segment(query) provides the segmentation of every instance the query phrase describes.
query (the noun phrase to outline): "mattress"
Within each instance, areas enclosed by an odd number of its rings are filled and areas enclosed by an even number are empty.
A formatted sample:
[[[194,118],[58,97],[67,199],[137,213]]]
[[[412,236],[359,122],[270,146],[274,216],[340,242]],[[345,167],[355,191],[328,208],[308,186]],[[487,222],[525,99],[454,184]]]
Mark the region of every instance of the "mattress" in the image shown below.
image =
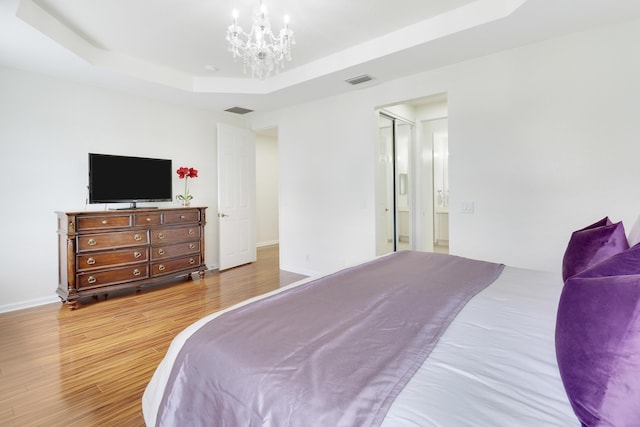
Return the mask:
[[[554,350],[554,331],[557,305],[562,286],[559,276],[555,274],[506,267],[500,277],[465,306],[442,336],[428,358],[397,397],[383,422],[385,426],[565,426],[578,425],[565,394],[559,375]],[[195,331],[209,321],[234,307],[207,317],[195,323],[177,336],[144,393],[142,401],[146,425],[155,425],[155,418],[172,365],[182,344]],[[307,279],[265,295],[243,302],[240,306],[310,281]]]

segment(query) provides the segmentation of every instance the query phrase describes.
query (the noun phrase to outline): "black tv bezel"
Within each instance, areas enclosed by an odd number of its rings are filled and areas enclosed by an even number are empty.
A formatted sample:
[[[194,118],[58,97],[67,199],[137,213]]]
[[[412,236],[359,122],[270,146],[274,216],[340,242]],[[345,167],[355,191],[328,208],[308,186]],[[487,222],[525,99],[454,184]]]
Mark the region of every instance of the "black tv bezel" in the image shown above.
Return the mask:
[[[88,204],[130,203],[132,205],[129,207],[135,209],[137,203],[161,202],[169,202],[173,201],[173,181],[172,177],[173,169],[172,160],[168,159],[153,157],[134,156],[113,154],[95,153],[88,153]],[[152,197],[130,198],[95,198],[93,193],[95,185],[94,179],[95,171],[93,165],[93,159],[99,157],[107,157],[117,159],[148,161],[153,161],[168,162],[169,165],[167,173],[167,177],[171,177],[169,180],[169,196],[164,198]],[[122,173],[122,171],[114,172],[115,173]]]

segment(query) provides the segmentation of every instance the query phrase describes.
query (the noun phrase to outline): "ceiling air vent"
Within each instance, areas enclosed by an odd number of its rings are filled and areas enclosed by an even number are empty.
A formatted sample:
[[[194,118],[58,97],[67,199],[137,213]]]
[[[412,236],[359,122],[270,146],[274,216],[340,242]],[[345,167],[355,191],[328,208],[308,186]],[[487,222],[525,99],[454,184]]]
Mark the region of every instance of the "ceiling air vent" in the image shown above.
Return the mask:
[[[352,85],[356,85],[370,81],[373,79],[371,76],[365,74],[355,77],[346,80],[346,82]]]
[[[236,107],[231,107],[227,109],[224,110],[224,111],[237,114],[245,114],[254,111],[254,110],[249,109],[241,107]]]

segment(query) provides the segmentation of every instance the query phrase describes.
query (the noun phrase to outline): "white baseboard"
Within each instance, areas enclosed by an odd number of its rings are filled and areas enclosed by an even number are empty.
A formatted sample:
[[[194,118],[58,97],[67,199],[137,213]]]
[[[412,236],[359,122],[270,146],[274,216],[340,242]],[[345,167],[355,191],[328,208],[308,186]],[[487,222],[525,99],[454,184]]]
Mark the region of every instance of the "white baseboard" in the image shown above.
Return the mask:
[[[206,272],[211,272],[219,270],[219,266],[216,262],[215,264],[207,264],[207,268]]]
[[[0,313],[15,311],[38,306],[42,305],[49,304],[56,302],[61,303],[60,297],[56,296],[49,296],[51,297],[46,297],[29,300],[19,302],[5,305],[0,305]]]
[[[260,247],[274,245],[279,243],[279,240],[272,240],[274,241],[270,241],[264,242],[256,243],[256,247]]]
[[[317,271],[309,269],[299,268],[295,268],[292,266],[280,265],[280,269],[285,271],[302,275],[309,277],[317,277],[321,276],[321,273]]]

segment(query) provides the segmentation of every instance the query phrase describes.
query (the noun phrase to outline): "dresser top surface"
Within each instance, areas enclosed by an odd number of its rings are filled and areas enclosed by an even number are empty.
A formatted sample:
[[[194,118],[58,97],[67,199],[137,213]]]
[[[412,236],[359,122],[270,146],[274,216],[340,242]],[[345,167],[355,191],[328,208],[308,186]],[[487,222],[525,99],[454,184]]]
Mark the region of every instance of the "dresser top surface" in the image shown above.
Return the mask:
[[[204,210],[208,207],[197,206],[189,207],[154,208],[119,209],[87,211],[55,211],[58,216],[70,215],[77,216],[81,215],[85,216],[117,215],[119,214],[123,215],[147,213],[153,213],[173,211],[196,210]]]

